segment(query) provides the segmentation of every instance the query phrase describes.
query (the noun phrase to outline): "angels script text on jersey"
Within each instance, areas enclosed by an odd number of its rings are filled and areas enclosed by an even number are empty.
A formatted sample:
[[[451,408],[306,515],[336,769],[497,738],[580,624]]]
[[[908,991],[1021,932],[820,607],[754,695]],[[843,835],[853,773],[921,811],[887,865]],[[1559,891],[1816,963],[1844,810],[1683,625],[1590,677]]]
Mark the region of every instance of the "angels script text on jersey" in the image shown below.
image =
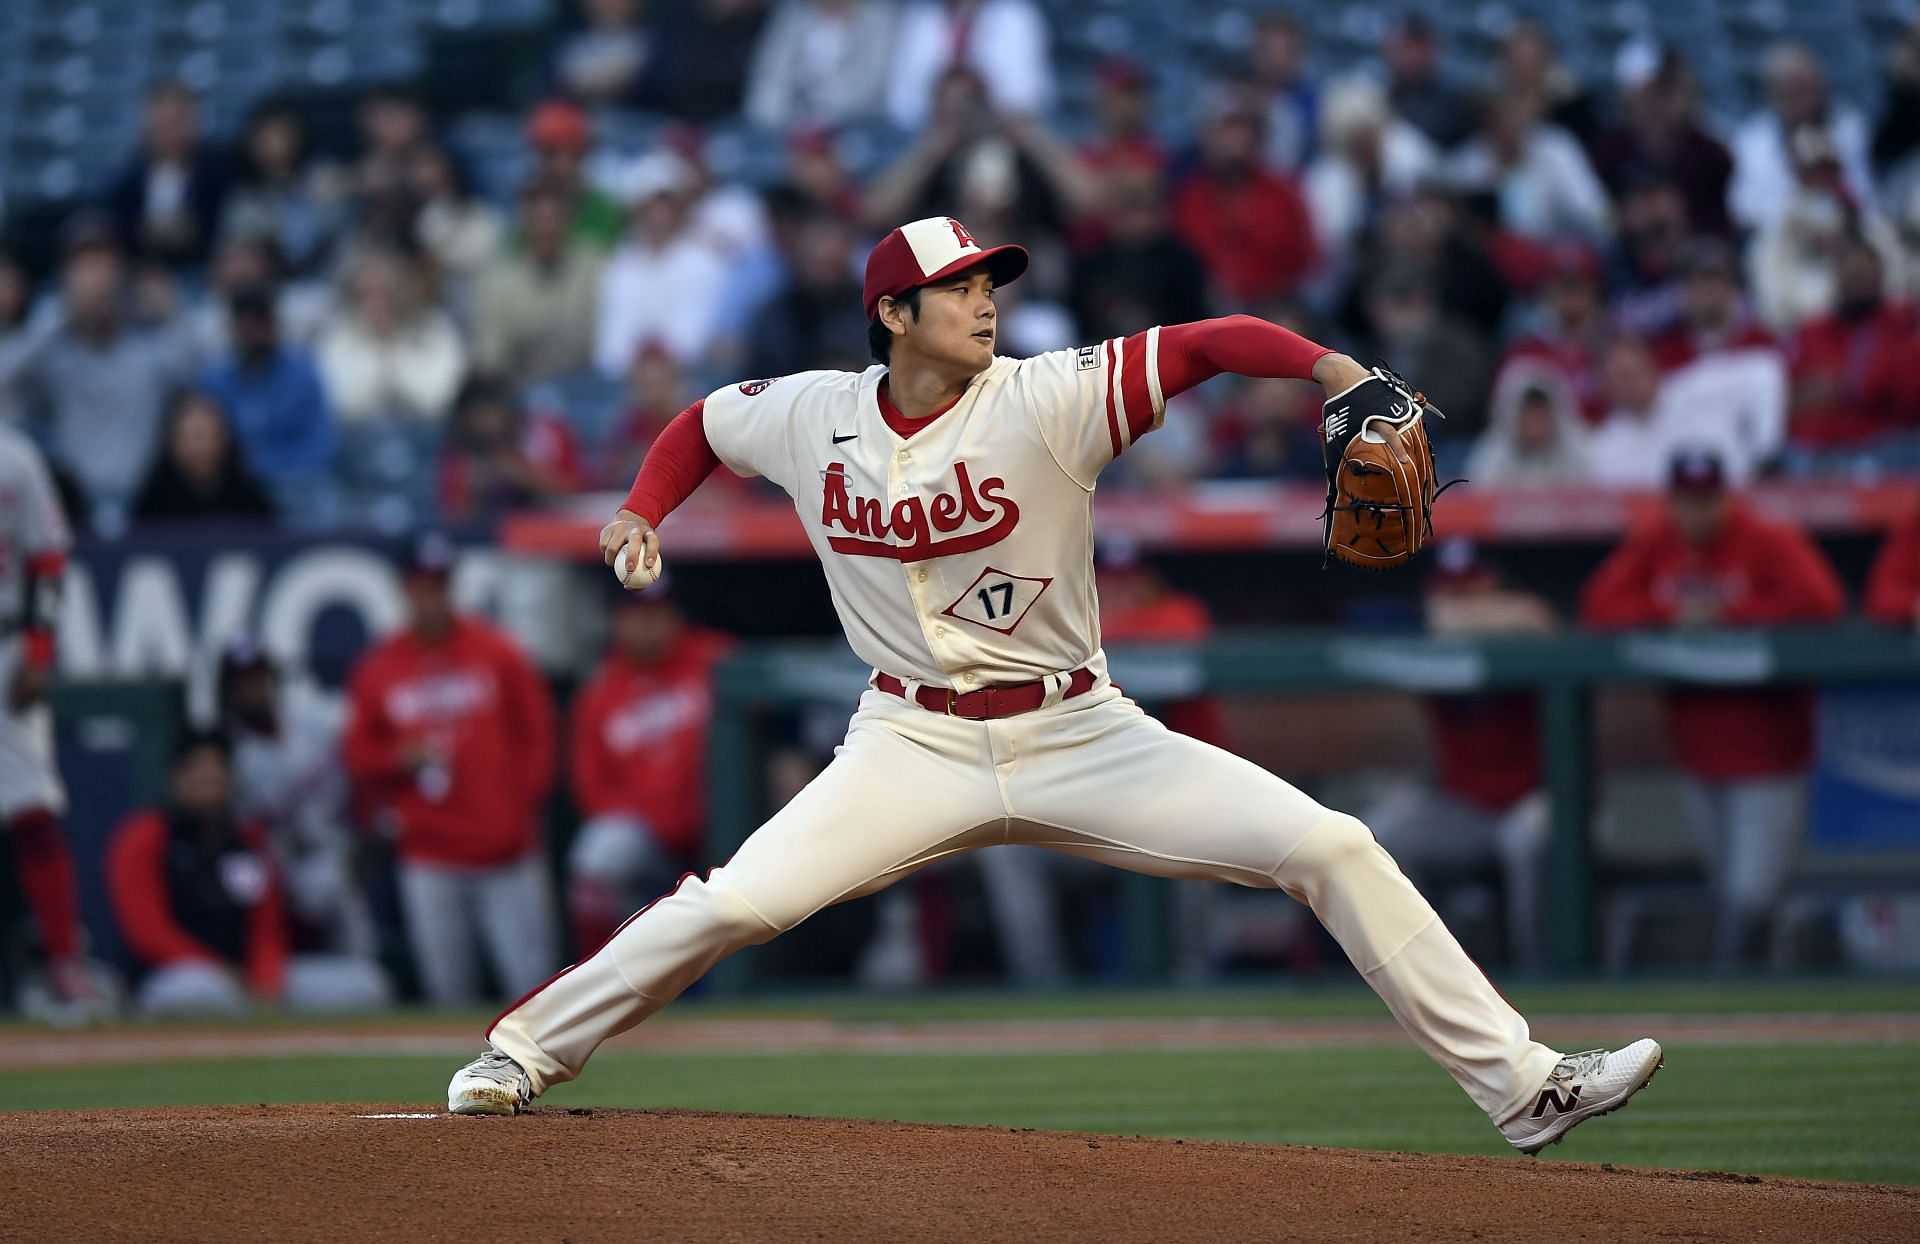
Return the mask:
[[[883,500],[851,494],[845,464],[834,461],[823,471],[824,491],[821,521],[824,526],[837,528],[853,534],[829,536],[831,549],[846,555],[882,557],[909,563],[982,549],[999,542],[1013,531],[1019,519],[1019,507],[1004,493],[1005,480],[998,476],[986,477],[976,489],[964,461],[953,463],[957,491],[937,493],[928,507],[919,496],[905,497],[886,512]],[[944,539],[934,539],[934,533],[954,533],[971,521],[989,525]]]

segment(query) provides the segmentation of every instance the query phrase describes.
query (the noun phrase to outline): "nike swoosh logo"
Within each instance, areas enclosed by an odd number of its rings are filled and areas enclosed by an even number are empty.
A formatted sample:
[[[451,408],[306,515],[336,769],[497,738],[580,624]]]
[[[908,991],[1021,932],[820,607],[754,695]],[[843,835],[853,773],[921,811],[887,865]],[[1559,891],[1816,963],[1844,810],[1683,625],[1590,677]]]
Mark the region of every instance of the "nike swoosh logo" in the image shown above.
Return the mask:
[[[832,443],[837,445],[857,438],[858,434],[839,435],[837,432],[832,435]]]

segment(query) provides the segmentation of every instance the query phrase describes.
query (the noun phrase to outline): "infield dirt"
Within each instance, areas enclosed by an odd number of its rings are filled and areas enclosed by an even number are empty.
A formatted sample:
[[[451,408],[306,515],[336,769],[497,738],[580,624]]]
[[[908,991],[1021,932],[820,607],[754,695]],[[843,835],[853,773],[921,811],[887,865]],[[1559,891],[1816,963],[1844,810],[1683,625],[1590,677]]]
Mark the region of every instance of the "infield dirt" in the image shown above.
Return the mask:
[[[1479,1239],[1920,1240],[1920,1189],[1509,1159],[1383,1153],[1052,1132],[665,1111],[537,1109],[516,1119],[452,1118],[425,1104],[181,1108],[0,1114],[0,1240],[573,1240],[1040,1240],[1087,1241]]]

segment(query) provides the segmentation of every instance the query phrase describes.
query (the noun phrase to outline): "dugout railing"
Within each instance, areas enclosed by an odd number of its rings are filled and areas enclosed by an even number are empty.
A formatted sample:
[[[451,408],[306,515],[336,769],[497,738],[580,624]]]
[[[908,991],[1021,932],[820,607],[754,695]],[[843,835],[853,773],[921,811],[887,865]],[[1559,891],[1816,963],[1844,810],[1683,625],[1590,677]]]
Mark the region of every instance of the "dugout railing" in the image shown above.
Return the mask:
[[[1146,704],[1204,693],[1229,697],[1350,690],[1425,695],[1501,690],[1532,691],[1540,698],[1539,726],[1552,814],[1549,895],[1552,964],[1562,972],[1586,972],[1595,966],[1597,943],[1593,852],[1590,832],[1595,788],[1591,732],[1593,696],[1604,687],[1669,683],[1738,688],[1782,684],[1920,685],[1920,635],[1853,623],[1842,627],[1735,631],[1659,631],[1477,640],[1388,633],[1249,632],[1223,634],[1201,646],[1115,646],[1109,656],[1128,694]],[[717,670],[710,749],[709,855],[723,860],[765,816],[762,739],[756,720],[769,713],[814,705],[853,706],[869,673],[838,643],[782,642],[746,646]],[[1151,878],[1130,876],[1126,888],[1128,954],[1139,979],[1151,979],[1163,970],[1167,889]],[[750,977],[752,956],[736,956],[720,965],[715,986],[736,989]]]

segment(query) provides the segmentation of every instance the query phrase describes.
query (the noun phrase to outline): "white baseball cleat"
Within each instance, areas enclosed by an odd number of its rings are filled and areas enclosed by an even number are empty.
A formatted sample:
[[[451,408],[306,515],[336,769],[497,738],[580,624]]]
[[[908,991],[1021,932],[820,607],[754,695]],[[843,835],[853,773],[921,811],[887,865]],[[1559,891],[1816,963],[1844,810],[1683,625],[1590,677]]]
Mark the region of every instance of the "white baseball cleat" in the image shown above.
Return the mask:
[[[529,1104],[533,1096],[530,1078],[522,1067],[507,1055],[496,1050],[489,1050],[456,1073],[448,1087],[448,1109],[450,1113],[466,1115],[516,1115]]]
[[[1503,1134],[1518,1151],[1531,1155],[1560,1140],[1577,1124],[1620,1108],[1639,1090],[1647,1085],[1663,1063],[1663,1052],[1658,1042],[1643,1038],[1617,1051],[1593,1050],[1563,1056],[1535,1097],[1514,1116],[1499,1126]]]

